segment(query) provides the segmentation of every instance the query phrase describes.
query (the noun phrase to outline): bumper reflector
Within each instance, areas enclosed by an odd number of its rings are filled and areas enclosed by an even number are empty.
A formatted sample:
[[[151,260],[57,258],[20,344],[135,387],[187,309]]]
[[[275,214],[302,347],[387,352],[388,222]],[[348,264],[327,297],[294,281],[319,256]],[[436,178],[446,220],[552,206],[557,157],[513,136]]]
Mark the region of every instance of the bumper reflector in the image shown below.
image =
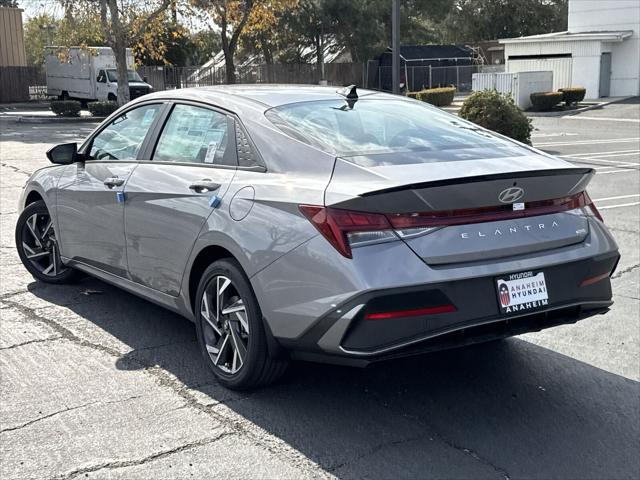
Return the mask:
[[[591,285],[596,283],[609,277],[611,272],[607,272],[593,277],[588,278],[584,280],[580,283],[580,287],[583,287]]]
[[[365,316],[365,320],[376,320],[397,318],[437,314],[444,313],[451,313],[456,311],[455,305],[448,304],[432,307],[428,307],[416,309],[393,311],[388,312],[368,313]]]

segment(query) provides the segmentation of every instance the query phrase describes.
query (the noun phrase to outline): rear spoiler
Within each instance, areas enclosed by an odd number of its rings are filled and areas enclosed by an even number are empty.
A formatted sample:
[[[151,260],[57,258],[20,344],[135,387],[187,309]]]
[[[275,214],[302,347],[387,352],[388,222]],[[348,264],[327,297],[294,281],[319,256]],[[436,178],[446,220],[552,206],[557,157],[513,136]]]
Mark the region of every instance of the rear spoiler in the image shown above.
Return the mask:
[[[574,167],[576,168],[547,169],[493,174],[437,180],[391,187],[374,191],[367,192],[359,195],[361,197],[365,197],[414,189],[420,189],[453,185],[467,184],[494,180],[554,176],[563,175],[567,174],[576,175],[580,174],[593,176],[596,171],[592,168]]]

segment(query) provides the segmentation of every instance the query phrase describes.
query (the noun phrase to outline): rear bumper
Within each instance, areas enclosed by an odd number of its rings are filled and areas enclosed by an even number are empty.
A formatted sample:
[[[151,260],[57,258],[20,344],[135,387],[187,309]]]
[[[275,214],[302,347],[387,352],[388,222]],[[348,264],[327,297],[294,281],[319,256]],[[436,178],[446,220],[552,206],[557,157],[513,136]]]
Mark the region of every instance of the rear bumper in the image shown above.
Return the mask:
[[[290,341],[282,338],[282,345],[292,350],[295,358],[344,364],[363,365],[376,361],[466,345],[543,329],[558,325],[570,323],[607,311],[613,300],[609,277],[585,286],[580,286],[581,281],[614,270],[619,258],[617,251],[598,256],[540,269],[545,272],[550,301],[547,306],[507,315],[500,314],[494,276],[489,276],[408,287],[367,291],[348,298],[322,317],[300,337]],[[450,303],[456,307],[454,312],[372,320],[365,318],[368,311],[426,308]]]

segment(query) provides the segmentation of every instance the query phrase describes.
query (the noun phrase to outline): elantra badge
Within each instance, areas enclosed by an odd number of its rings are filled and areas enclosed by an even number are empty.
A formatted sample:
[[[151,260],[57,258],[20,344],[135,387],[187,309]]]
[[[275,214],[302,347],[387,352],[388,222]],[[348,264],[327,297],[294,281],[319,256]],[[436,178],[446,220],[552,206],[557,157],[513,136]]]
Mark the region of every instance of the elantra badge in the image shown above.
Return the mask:
[[[516,202],[521,199],[524,195],[524,190],[519,187],[511,187],[504,190],[499,194],[498,198],[501,203],[509,204]]]

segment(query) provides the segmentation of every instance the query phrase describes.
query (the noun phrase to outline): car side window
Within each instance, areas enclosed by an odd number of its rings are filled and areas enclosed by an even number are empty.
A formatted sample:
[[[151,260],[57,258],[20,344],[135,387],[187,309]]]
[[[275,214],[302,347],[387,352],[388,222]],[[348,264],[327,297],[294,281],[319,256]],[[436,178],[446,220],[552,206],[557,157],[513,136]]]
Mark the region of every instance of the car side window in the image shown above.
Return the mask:
[[[152,104],[133,109],[123,113],[114,120],[105,128],[93,138],[88,160],[135,160],[149,129],[161,108],[161,104]]]
[[[236,122],[235,124],[236,136],[236,143],[238,163],[239,167],[256,167],[254,166],[264,167],[264,164],[255,147],[250,140],[243,127]]]
[[[106,74],[104,70],[100,70],[97,78],[97,82],[102,83],[106,83]]]
[[[235,153],[229,147],[229,118],[224,114],[210,109],[190,105],[178,104],[173,109],[166,123],[159,139],[153,155],[153,161],[196,163],[216,165],[236,165]]]

